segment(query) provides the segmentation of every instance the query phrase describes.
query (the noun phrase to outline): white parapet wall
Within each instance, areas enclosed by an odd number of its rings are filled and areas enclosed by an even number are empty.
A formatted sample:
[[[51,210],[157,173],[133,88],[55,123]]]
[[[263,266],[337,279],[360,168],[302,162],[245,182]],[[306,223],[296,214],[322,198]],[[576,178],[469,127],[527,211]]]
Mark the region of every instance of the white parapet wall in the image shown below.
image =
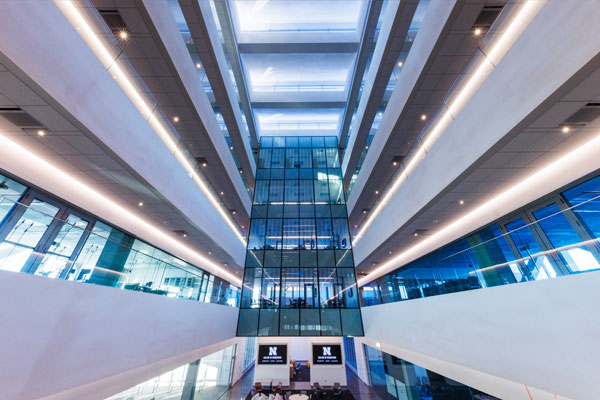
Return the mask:
[[[365,338],[356,338],[357,347],[365,343],[376,348],[378,342],[381,350],[498,397],[509,399],[530,399],[530,394],[536,400],[560,398],[589,399],[600,393],[598,358],[600,354],[600,317],[596,309],[600,301],[600,271],[545,280],[488,288],[362,308]]]
[[[104,398],[187,363],[191,362],[237,343],[235,332],[238,312],[236,308],[82,283],[59,280],[19,273],[0,271],[0,313],[2,324],[0,333],[0,398],[25,400],[40,399],[95,399]]]

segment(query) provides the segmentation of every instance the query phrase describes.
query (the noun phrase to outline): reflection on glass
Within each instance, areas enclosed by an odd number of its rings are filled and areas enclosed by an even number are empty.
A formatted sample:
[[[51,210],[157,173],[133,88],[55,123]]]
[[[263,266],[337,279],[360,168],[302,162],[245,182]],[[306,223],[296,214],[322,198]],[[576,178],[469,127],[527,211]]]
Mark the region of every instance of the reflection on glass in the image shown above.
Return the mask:
[[[336,137],[290,137],[261,137],[257,175],[257,189],[254,197],[244,274],[238,335],[265,335],[278,333],[282,335],[362,335],[362,327],[348,224]],[[338,309],[343,307],[356,310],[342,316]],[[338,266],[348,270],[336,274]]]
[[[372,305],[508,284],[559,277],[564,275],[600,269],[600,214],[597,209],[600,202],[600,177],[595,177],[568,190],[541,204],[531,206],[528,211],[519,213],[502,224],[504,230],[497,224],[493,224],[467,237],[442,248],[429,255],[416,260],[371,282],[360,288],[362,305]]]
[[[179,259],[88,216],[79,216],[65,205],[44,196],[0,175],[0,269],[36,274],[44,277],[91,283],[198,301],[215,303],[237,307],[239,302],[240,290],[228,282],[207,273]]]
[[[12,227],[10,231],[0,245],[0,269],[12,271],[20,271],[23,267],[44,235],[53,221],[55,216],[58,212],[58,208],[35,198],[30,205]]]

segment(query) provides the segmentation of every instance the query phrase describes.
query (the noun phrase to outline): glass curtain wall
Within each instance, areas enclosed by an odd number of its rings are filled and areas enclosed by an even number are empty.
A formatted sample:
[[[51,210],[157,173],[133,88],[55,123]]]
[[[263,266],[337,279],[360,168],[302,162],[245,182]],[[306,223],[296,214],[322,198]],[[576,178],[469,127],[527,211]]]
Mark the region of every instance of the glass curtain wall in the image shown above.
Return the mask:
[[[238,307],[240,289],[223,280],[102,222],[51,197],[31,189],[0,174],[0,270],[28,273],[55,279],[62,279],[193,300]]]
[[[260,147],[242,294],[238,331],[238,336],[359,336],[363,334],[345,200],[336,137],[306,137],[262,137]]]
[[[426,369],[367,345],[363,345],[365,352],[371,386],[383,400],[391,400],[395,399],[408,400],[498,400],[497,398]]]
[[[214,400],[219,398],[227,391],[231,384],[234,361],[235,357],[236,345],[233,345],[189,364],[186,364],[110,397],[105,400],[144,400],[148,399],[157,400]]]
[[[600,175],[581,183],[577,184],[566,190],[547,197],[529,206],[524,210],[501,219],[491,225],[383,276],[361,287],[361,300],[363,306],[420,298],[462,291],[557,277],[600,269]]]

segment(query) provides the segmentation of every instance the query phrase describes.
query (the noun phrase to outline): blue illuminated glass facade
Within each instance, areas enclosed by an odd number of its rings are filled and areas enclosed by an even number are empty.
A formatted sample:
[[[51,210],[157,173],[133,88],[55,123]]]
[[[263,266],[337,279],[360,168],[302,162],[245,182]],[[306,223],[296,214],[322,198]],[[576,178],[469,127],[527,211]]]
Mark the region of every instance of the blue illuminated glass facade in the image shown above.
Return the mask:
[[[337,137],[261,137],[242,292],[238,330],[238,336],[361,336],[363,332],[340,165]]]
[[[489,226],[381,277],[361,287],[361,304],[366,306],[515,283],[552,278],[600,269],[600,175],[558,193],[546,197],[519,211],[497,221]]]

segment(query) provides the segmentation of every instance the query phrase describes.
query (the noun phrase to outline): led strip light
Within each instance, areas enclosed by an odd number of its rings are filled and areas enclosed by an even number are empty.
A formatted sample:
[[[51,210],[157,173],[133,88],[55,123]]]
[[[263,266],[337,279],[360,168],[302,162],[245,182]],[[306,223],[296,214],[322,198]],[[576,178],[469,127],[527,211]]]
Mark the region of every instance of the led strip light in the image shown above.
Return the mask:
[[[240,278],[230,273],[208,258],[177,240],[149,222],[144,220],[135,214],[81,182],[23,147],[15,143],[0,132],[0,151],[2,163],[9,165],[25,165],[28,171],[22,175],[35,174],[39,177],[41,173],[43,177],[52,176],[49,180],[59,182],[60,186],[68,188],[79,195],[86,203],[97,206],[97,208],[110,209],[116,213],[118,219],[127,221],[136,226],[138,232],[147,232],[149,237],[155,237],[177,249],[180,257],[207,270],[207,271],[223,278],[239,286],[242,284]],[[148,240],[157,244],[155,240]],[[61,187],[56,190],[60,191]]]
[[[108,50],[94,32],[83,16],[71,0],[54,0],[55,4],[61,11],[78,32],[100,61],[113,77],[125,93],[171,152],[190,177],[194,181],[242,243],[246,247],[246,239],[238,229],[228,212],[218,200],[187,158],[178,148],[173,136],[160,120],[153,113],[153,108],[148,104],[113,58]]]
[[[425,157],[428,151],[442,135],[450,124],[464,107],[494,68],[507,52],[528,24],[545,3],[546,0],[529,0],[520,9],[501,36],[497,40],[488,54],[484,54],[483,59],[479,65],[444,113],[437,120],[430,131],[426,133],[424,142],[415,152],[403,171],[399,173],[391,187],[386,192],[380,201],[366,219],[353,239],[354,244],[358,243],[374,220],[389,203],[402,185]]]
[[[591,171],[600,167],[600,161],[597,156],[600,152],[600,134],[596,137],[552,163],[534,173],[482,205],[474,209],[428,237],[378,267],[366,276],[358,280],[359,287],[391,271],[399,265],[403,265],[440,246],[440,243],[448,243],[468,230],[472,230],[473,226],[481,225],[481,220],[488,220],[490,214],[497,215],[503,204],[517,198],[527,198],[527,194],[532,192],[532,188],[543,190],[547,182],[555,182],[560,176],[565,176],[565,180],[571,181],[577,178],[570,175],[582,176],[580,165],[585,164]],[[588,173],[587,169],[583,174]]]

